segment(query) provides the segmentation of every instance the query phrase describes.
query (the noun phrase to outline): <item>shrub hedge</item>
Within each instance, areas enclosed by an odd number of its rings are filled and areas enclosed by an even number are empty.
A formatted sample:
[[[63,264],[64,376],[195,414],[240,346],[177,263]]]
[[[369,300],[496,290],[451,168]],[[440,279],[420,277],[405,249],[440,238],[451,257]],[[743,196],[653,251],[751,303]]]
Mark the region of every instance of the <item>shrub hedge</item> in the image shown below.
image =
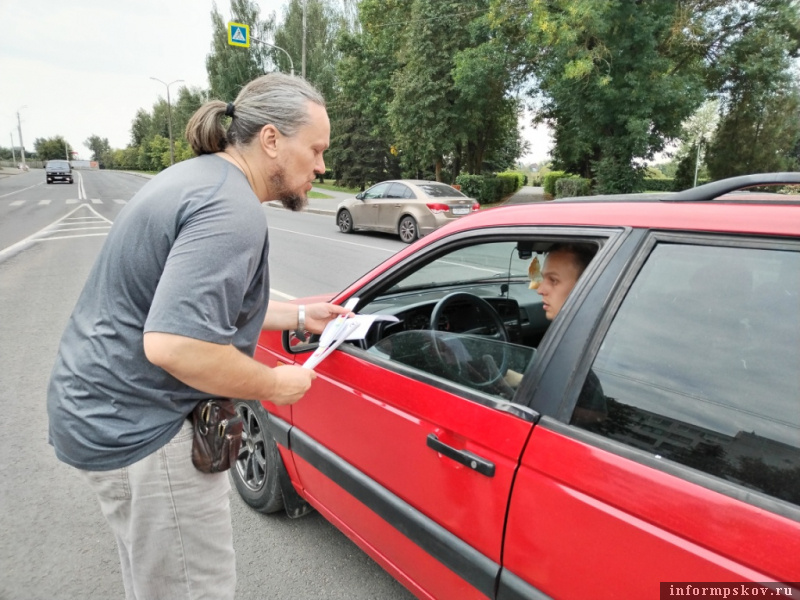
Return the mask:
[[[582,196],[586,196],[591,195],[591,180],[574,175],[560,178],[555,182],[555,198]]]
[[[544,189],[545,194],[549,194],[551,196],[555,196],[556,192],[555,186],[557,181],[562,178],[571,176],[563,171],[551,171],[544,176],[542,185]]]
[[[644,178],[644,191],[657,192],[664,192],[681,191],[685,188],[677,189],[678,186],[674,178]],[[697,185],[701,185],[709,182],[709,179],[698,179]]]
[[[517,173],[502,173],[497,175],[476,175],[462,174],[457,177],[455,183],[461,186],[462,193],[477,200],[481,204],[488,204],[496,202],[518,190],[524,180],[524,175]]]

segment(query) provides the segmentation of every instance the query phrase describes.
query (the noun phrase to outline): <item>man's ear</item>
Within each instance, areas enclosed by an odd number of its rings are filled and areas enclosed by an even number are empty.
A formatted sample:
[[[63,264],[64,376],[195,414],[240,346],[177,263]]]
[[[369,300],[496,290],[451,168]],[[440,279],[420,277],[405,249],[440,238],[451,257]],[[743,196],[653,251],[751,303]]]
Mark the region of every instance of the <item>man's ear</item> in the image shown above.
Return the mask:
[[[271,124],[267,124],[259,131],[259,141],[262,148],[270,158],[276,158],[278,152],[277,148],[279,139],[281,135],[277,128]]]

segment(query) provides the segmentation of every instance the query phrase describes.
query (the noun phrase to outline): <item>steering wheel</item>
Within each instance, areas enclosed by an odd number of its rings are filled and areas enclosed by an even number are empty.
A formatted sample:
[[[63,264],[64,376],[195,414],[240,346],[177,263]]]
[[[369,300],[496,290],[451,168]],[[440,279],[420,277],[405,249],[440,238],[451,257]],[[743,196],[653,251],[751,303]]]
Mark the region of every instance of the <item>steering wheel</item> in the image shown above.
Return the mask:
[[[449,341],[435,335],[432,346],[436,359],[453,378],[472,387],[481,388],[491,386],[503,378],[508,368],[508,349],[506,345],[510,340],[502,318],[488,302],[473,294],[464,292],[454,292],[439,300],[432,311],[430,326],[432,331],[438,330],[439,323],[447,308],[454,304],[468,304],[490,319],[496,331],[493,335],[489,333],[490,328],[483,325],[461,332],[468,334],[483,335],[501,342],[502,354],[499,366],[490,354],[475,358],[478,368],[470,364],[469,354],[461,341],[455,336]]]

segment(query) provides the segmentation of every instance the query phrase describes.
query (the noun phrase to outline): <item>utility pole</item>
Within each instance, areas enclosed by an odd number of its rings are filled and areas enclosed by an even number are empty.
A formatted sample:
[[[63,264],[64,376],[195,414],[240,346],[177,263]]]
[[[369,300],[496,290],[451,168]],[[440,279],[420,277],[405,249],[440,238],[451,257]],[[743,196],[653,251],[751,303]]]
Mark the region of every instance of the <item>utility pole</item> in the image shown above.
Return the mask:
[[[301,73],[303,78],[307,77],[306,76],[306,36],[307,38],[306,0],[303,0],[302,7],[302,64]]]
[[[13,164],[16,165],[16,158],[14,150],[13,141],[13,132],[10,132],[11,143],[12,159]]]
[[[699,164],[700,148],[703,141],[704,141],[702,136],[698,139],[697,143],[696,164],[694,178],[694,183],[693,187],[697,187],[697,181],[699,168]]]
[[[183,80],[177,80],[167,83],[158,79],[154,77],[150,77],[150,78],[159,82],[166,86],[167,90],[168,116],[168,129],[170,149],[170,165],[173,165],[175,161],[174,150],[171,116],[171,105],[169,91],[169,86],[175,83],[183,82]]]
[[[69,151],[67,142],[64,139],[66,161],[67,160],[68,162],[70,159]]]
[[[24,146],[21,128],[21,123],[20,119],[19,110],[17,111],[18,123],[18,131],[20,142],[20,147],[22,166],[23,171],[28,169],[26,163]],[[24,106],[20,108],[25,108]]]

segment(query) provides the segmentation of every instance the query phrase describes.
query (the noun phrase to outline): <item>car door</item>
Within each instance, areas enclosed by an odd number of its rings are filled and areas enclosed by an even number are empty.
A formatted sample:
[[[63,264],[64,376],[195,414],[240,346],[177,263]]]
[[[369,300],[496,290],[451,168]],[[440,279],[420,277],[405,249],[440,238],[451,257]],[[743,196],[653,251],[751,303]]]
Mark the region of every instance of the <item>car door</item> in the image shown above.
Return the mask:
[[[379,225],[382,230],[392,232],[396,232],[400,217],[408,203],[414,201],[415,196],[412,190],[407,185],[397,182],[393,182],[390,186],[387,191],[384,198],[380,201],[379,216]]]
[[[292,408],[292,426],[289,434],[294,463],[305,495],[315,507],[373,555],[390,572],[421,597],[465,599],[493,597],[502,558],[502,541],[508,501],[518,462],[537,415],[531,409],[487,391],[463,385],[357,347],[345,344],[316,367],[317,377],[310,392]],[[439,258],[429,263],[425,252],[415,256],[411,262],[425,265],[432,274],[427,280],[406,263],[396,272],[418,285],[419,292],[396,293],[412,313],[419,298],[438,293],[428,286],[445,275],[461,282],[461,267],[487,280],[481,286],[508,303],[508,277],[495,277],[496,269],[508,273],[510,246],[492,254],[469,245],[469,235],[452,236],[429,251]],[[540,302],[528,279],[529,252],[519,263],[511,287]],[[360,313],[375,311],[391,303],[380,295],[358,309]],[[385,283],[378,281],[355,293],[369,301]],[[408,322],[408,334],[426,334],[425,325]],[[470,264],[465,266],[449,249],[454,247]],[[524,372],[527,360],[521,360],[517,370]],[[508,317],[519,323],[519,312]],[[528,363],[533,350],[527,347]]]
[[[662,598],[672,595],[728,595],[736,581],[736,594],[752,595],[753,582],[797,582],[800,578],[800,403],[800,248],[797,243],[758,239],[654,233],[645,241],[624,278],[610,268],[554,345],[531,405],[543,414],[526,447],[511,497],[498,598]],[[790,584],[771,584],[778,596],[798,593]],[[703,586],[686,582],[731,582],[727,589],[718,584]]]
[[[351,213],[353,217],[355,227],[360,228],[377,229],[379,221],[379,215],[382,199],[391,184],[386,182],[377,184],[366,190],[363,194],[362,199],[358,202],[353,204],[351,208]]]

